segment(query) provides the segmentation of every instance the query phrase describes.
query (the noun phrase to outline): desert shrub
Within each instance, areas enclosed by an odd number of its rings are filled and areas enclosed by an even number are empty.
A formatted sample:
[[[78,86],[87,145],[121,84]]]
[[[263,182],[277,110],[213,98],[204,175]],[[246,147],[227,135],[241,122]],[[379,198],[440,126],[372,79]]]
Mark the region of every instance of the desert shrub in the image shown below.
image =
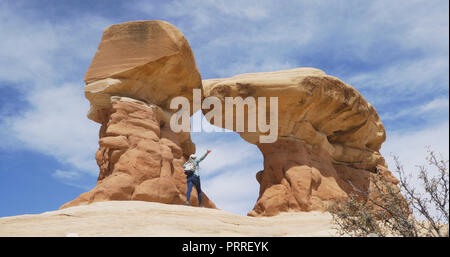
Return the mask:
[[[395,167],[394,174],[397,174],[399,183],[395,185],[379,172],[370,175],[370,188],[366,191],[361,191],[355,187],[348,181],[355,191],[346,199],[333,202],[327,207],[332,216],[332,222],[339,235],[354,236],[392,236],[415,237],[423,236],[428,237],[448,237],[449,205],[449,183],[448,160],[428,149],[427,163],[428,167],[418,166],[417,178],[420,183],[420,188],[412,182],[412,175],[407,175],[398,157],[394,155]]]

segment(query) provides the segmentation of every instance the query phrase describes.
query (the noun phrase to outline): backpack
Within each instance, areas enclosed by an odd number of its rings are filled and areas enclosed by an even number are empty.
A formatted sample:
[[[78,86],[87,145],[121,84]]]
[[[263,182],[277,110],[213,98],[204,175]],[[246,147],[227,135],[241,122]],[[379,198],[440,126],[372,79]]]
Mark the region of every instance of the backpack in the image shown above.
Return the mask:
[[[189,161],[185,163],[184,173],[188,176],[192,175],[194,172],[194,167],[195,169],[193,161]]]

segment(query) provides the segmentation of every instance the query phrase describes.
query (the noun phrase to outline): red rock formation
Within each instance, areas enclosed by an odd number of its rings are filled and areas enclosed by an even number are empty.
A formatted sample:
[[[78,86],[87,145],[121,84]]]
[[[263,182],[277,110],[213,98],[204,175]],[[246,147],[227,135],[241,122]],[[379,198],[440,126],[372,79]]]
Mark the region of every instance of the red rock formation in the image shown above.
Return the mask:
[[[100,201],[117,200],[137,200],[175,204],[185,204],[186,200],[185,194],[187,189],[185,176],[182,165],[191,153],[195,152],[195,145],[191,142],[189,133],[173,133],[164,119],[164,111],[156,105],[149,105],[144,102],[124,97],[111,97],[112,108],[106,115],[100,130],[99,148],[95,157],[100,169],[97,186],[90,191],[82,194],[76,199],[63,205],[61,208]],[[215,208],[214,203],[204,194],[203,207]],[[192,205],[198,205],[197,195],[193,192],[191,200]]]
[[[101,124],[99,147],[95,157],[100,168],[97,186],[90,191],[82,194],[74,200],[65,204],[61,208],[100,201],[117,200],[138,200],[160,202],[170,204],[185,204],[187,185],[182,165],[190,154],[195,153],[195,146],[191,141],[189,133],[175,133],[170,129],[168,121],[173,110],[169,109],[170,100],[174,97],[184,96],[192,101],[192,89],[201,87],[201,79],[191,50],[188,43],[180,31],[170,24],[162,21],[137,21],[110,26],[105,30],[97,52],[85,76],[85,94],[92,105],[88,113],[88,118]],[[204,194],[203,207],[215,208],[214,203]],[[198,205],[197,195],[194,187],[191,200],[192,205]]]
[[[253,210],[249,212],[249,216],[272,216],[284,211],[298,211],[325,210],[327,202],[345,198],[351,193],[356,193],[349,181],[359,190],[369,192],[369,176],[373,175],[369,170],[359,169],[343,164],[334,163],[328,152],[319,147],[310,145],[295,139],[279,139],[273,144],[257,144],[264,157],[264,169],[256,174],[256,178],[260,185],[260,194]],[[397,180],[382,163],[376,166],[387,177],[389,182],[397,184]]]
[[[351,184],[360,190],[366,191],[370,188],[369,176],[378,169],[394,184],[399,183],[388,170],[384,158],[378,153],[382,143],[385,139],[385,131],[374,108],[352,87],[318,69],[308,68],[300,68],[289,70],[238,75],[231,78],[203,80],[204,97],[215,96],[224,101],[225,97],[278,97],[278,131],[277,140],[272,143],[260,143],[258,137],[267,133],[243,131],[238,133],[248,142],[257,145],[264,157],[264,170],[258,172],[256,177],[260,185],[259,197],[254,208],[248,215],[253,216],[271,216],[283,211],[297,211],[326,210],[327,202],[348,197],[350,193],[355,192]],[[249,114],[245,113],[244,120],[247,126]]]
[[[195,152],[195,146],[191,141],[189,133],[175,133],[170,129],[168,120],[174,110],[169,109],[170,100],[178,96],[184,96],[192,102],[192,89],[201,88],[202,82],[192,52],[185,38],[174,26],[162,21],[140,21],[113,25],[105,30],[97,52],[85,76],[85,94],[91,105],[87,117],[101,124],[99,146],[96,157],[100,170],[97,186],[61,208],[98,201],[117,200],[138,200],[177,204],[185,204],[186,180],[182,166],[188,155]],[[355,88],[317,69],[308,68],[239,75],[231,78],[204,80],[202,90],[205,97],[216,96],[224,102],[224,97],[278,97],[278,134],[275,143],[262,143],[258,141],[263,132],[239,132],[243,139],[258,146],[264,157],[264,170],[257,173],[257,179],[260,184],[260,195],[250,216],[275,215],[282,211],[298,211],[325,210],[329,201],[345,198],[357,188],[364,191],[373,186],[368,182],[372,172],[379,171],[394,184],[399,182],[391,175],[379,150],[385,139],[385,130],[375,110]],[[214,208],[214,204],[205,195],[204,206]],[[197,205],[196,193],[192,193],[192,204]],[[249,116],[244,116],[246,124]]]
[[[126,96],[157,105],[163,109],[168,110],[172,98],[182,96],[192,101],[192,89],[201,87],[201,77],[196,65],[192,51],[185,37],[175,26],[163,21],[136,21],[113,25],[105,29],[97,51],[85,75],[86,86],[84,88],[86,98],[90,101],[91,107],[88,113],[88,118],[101,124],[102,112],[110,109],[110,96]]]

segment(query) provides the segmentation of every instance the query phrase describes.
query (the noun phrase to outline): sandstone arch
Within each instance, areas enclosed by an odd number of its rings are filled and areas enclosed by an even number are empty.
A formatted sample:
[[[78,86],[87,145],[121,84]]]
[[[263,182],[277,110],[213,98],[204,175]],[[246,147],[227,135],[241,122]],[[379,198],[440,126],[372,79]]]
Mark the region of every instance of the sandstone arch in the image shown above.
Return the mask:
[[[310,68],[298,68],[298,69],[237,75],[231,78],[203,80],[203,90],[205,97],[215,96],[221,99],[239,96],[245,99],[247,96],[262,97],[278,96],[278,140],[270,144],[258,143],[260,132],[240,132],[241,137],[248,142],[257,145],[264,157],[264,169],[257,174],[257,179],[260,184],[260,196],[253,210],[248,214],[253,216],[264,215],[274,215],[281,211],[299,211],[324,210],[328,201],[345,198],[353,189],[350,183],[362,190],[367,190],[370,186],[368,178],[372,172],[381,171],[395,183],[395,179],[388,170],[384,159],[378,151],[385,139],[385,130],[375,110],[356,89],[334,77],[327,75],[321,70]]]
[[[192,102],[192,89],[202,88],[204,97],[215,96],[221,99],[230,96],[279,97],[279,112],[278,137],[276,142],[268,144],[259,143],[257,139],[261,133],[240,133],[242,138],[260,149],[264,157],[264,170],[257,173],[256,178],[260,184],[260,191],[258,200],[250,216],[275,215],[281,211],[297,211],[324,210],[328,201],[346,197],[352,190],[349,181],[363,190],[370,187],[368,178],[373,171],[380,171],[394,183],[398,183],[388,170],[379,150],[385,138],[385,131],[374,108],[352,87],[318,69],[304,68],[273,72],[246,74],[224,79],[201,80],[192,52],[186,39],[173,25],[162,21],[137,21],[110,26],[105,30],[97,52],[85,76],[85,95],[92,105],[87,117],[101,124],[99,146],[96,157],[100,170],[97,186],[60,208],[99,201],[114,200],[139,200],[178,204],[184,204],[185,180],[181,165],[189,154],[196,152],[189,133],[176,133],[170,130],[168,122],[173,110],[169,109],[170,100],[177,96],[184,96]],[[215,204],[205,196],[205,207],[215,208]]]

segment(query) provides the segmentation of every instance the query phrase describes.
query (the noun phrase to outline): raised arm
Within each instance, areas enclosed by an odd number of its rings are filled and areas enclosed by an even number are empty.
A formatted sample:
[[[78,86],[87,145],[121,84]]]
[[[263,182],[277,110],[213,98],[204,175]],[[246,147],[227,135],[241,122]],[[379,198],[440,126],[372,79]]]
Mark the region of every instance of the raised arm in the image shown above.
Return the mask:
[[[212,150],[207,150],[207,151],[203,156],[196,160],[197,164],[199,163],[206,158],[206,157],[211,151]]]

